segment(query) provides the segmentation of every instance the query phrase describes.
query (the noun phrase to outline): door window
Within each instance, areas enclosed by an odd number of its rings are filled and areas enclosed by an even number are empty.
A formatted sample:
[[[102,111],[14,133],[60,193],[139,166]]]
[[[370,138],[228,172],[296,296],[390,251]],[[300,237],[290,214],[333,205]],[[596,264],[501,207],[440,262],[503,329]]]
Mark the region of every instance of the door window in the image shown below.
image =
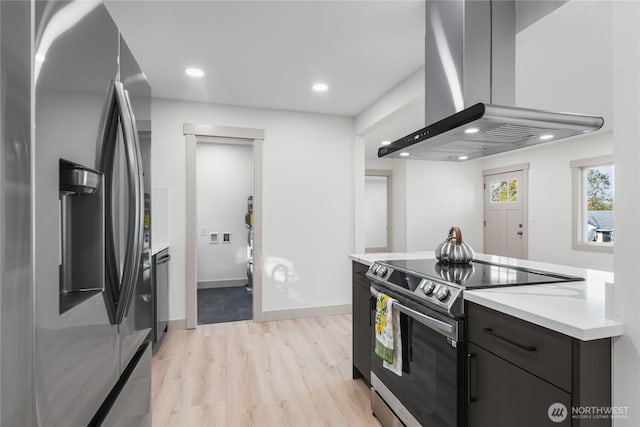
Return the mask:
[[[490,203],[497,203],[518,202],[518,179],[508,179],[510,180],[492,181],[490,184]]]

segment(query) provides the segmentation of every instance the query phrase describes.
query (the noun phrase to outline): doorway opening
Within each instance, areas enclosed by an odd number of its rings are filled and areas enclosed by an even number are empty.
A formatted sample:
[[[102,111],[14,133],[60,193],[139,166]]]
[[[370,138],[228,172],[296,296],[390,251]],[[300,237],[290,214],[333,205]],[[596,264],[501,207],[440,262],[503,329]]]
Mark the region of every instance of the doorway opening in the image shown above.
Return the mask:
[[[484,253],[522,259],[528,259],[528,175],[529,163],[483,171],[484,229]]]
[[[198,231],[197,254],[197,324],[205,324],[244,320],[250,320],[252,316],[252,297],[253,201],[253,141],[239,139],[198,136],[197,141],[196,177],[197,193],[197,227]]]
[[[186,252],[186,328],[195,328],[197,324],[253,319],[261,321],[261,305],[262,179],[262,143],[264,139],[264,130],[254,129],[185,124],[187,173]]]
[[[365,177],[364,218],[365,244],[365,253],[379,253],[390,252],[391,242],[391,211],[390,207],[391,189],[391,171],[383,170],[365,170]]]

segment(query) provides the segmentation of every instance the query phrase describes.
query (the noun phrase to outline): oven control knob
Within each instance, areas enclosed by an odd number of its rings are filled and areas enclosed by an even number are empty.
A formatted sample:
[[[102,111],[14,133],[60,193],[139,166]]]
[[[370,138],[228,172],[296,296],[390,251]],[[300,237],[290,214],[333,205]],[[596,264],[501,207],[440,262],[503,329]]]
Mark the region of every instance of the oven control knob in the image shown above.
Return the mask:
[[[443,286],[443,287],[440,288],[436,294],[436,298],[441,301],[445,300],[449,295],[449,289]]]
[[[436,286],[432,281],[427,281],[424,285],[422,291],[423,289],[424,294],[428,296],[432,294]]]
[[[376,264],[374,264],[371,269],[372,274],[377,275],[377,273],[379,266]]]
[[[378,270],[378,275],[380,276],[384,276],[386,274],[387,270],[388,269],[384,266],[380,266]]]

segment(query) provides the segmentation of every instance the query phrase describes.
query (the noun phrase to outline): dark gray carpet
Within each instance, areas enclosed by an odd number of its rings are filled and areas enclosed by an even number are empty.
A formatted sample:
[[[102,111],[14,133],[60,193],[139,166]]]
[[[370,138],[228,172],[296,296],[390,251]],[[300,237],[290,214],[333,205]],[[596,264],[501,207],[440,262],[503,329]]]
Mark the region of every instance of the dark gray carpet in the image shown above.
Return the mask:
[[[210,289],[198,289],[197,301],[198,305],[198,324],[205,324],[247,320],[252,319],[252,294],[247,291],[246,287],[240,286],[238,287],[212,288]]]

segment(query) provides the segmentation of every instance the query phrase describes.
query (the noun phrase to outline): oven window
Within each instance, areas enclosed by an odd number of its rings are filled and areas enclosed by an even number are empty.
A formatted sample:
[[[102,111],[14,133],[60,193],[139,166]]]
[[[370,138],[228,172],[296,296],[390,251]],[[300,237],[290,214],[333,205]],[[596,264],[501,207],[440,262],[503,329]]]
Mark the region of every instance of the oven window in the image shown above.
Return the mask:
[[[462,350],[452,346],[445,336],[401,313],[401,325],[403,364],[402,376],[398,376],[382,366],[382,359],[372,353],[372,371],[414,417],[421,425],[439,427],[457,427],[462,425],[464,407],[463,400],[463,382],[464,376],[462,371],[463,355]]]

